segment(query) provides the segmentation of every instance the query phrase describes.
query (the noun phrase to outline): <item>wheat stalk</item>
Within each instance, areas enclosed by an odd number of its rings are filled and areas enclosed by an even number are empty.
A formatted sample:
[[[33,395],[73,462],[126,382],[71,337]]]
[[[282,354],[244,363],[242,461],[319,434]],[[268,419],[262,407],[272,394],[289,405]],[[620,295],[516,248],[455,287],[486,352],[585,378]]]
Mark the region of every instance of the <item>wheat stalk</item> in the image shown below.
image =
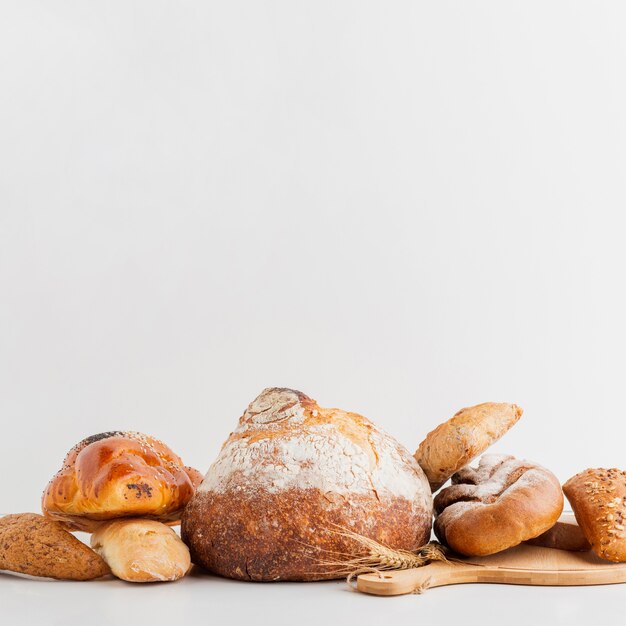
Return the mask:
[[[356,543],[356,550],[351,553],[345,553],[333,551],[327,551],[331,556],[326,560],[319,560],[319,566],[327,569],[324,573],[331,573],[339,577],[346,577],[349,584],[357,576],[363,573],[378,573],[389,570],[398,570],[421,567],[433,561],[440,561],[447,562],[451,560],[447,557],[445,548],[437,542],[430,542],[414,551],[391,548],[374,540],[342,527],[329,531],[351,540]]]

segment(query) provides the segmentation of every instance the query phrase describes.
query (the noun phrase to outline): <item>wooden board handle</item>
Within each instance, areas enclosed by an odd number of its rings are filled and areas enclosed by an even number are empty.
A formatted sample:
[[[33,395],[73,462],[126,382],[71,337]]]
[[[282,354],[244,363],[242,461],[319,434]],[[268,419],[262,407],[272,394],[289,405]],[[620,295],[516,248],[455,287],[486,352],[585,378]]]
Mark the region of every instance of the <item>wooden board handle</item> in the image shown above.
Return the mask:
[[[608,563],[588,570],[570,569],[553,570],[536,568],[508,567],[459,563],[449,563],[435,562],[420,568],[364,574],[357,577],[357,590],[370,594],[388,596],[420,592],[433,587],[466,583],[491,583],[546,586],[615,584],[626,582],[626,565]]]
[[[359,575],[357,579],[357,589],[368,594],[391,596],[419,592],[432,587],[470,582],[476,582],[474,569],[484,569],[477,566],[470,566],[463,564],[452,566],[448,563],[434,562],[419,568],[400,570],[386,571],[379,574],[373,573]]]

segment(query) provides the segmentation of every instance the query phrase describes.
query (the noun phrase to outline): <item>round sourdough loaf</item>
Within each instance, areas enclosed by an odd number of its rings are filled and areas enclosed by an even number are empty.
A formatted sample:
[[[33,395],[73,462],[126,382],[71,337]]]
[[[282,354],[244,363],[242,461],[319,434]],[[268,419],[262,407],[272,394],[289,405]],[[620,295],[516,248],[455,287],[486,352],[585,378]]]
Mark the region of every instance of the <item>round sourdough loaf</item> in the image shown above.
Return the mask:
[[[190,548],[193,562],[215,573],[236,579],[261,581],[292,580],[308,581],[336,578],[337,574],[328,563],[363,552],[358,543],[340,533],[345,529],[374,539],[391,547],[412,550],[428,542],[431,530],[432,502],[429,484],[418,464],[406,449],[362,416],[337,409],[325,409],[301,392],[282,388],[271,388],[263,391],[248,407],[183,514],[182,537]]]

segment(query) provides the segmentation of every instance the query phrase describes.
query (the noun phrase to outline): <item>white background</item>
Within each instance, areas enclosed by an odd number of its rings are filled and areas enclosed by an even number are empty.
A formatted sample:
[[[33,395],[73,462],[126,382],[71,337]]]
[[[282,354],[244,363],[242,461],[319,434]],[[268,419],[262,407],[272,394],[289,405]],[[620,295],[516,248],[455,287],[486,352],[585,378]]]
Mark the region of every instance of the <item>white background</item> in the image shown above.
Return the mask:
[[[291,386],[327,405],[360,412],[399,438],[412,452],[428,431],[462,407],[488,400],[514,401],[525,408],[524,418],[494,449],[540,461],[563,479],[588,466],[624,466],[626,317],[624,228],[626,152],[626,7],[620,2],[348,2],[336,1],[113,2],[0,0],[0,390],[2,505],[4,512],[38,510],[40,493],[70,447],[84,436],[110,429],[136,429],[161,438],[188,462],[204,472],[247,404],[266,386]],[[327,590],[341,618],[374,616],[380,601],[341,594],[334,584],[281,587],[318,606],[314,589]],[[622,588],[554,595],[552,621],[570,620],[568,607],[587,598],[610,605]],[[493,590],[489,604],[540,603],[536,590]],[[422,599],[384,600],[385,615],[403,605],[413,617]],[[471,589],[432,590],[452,603]]]

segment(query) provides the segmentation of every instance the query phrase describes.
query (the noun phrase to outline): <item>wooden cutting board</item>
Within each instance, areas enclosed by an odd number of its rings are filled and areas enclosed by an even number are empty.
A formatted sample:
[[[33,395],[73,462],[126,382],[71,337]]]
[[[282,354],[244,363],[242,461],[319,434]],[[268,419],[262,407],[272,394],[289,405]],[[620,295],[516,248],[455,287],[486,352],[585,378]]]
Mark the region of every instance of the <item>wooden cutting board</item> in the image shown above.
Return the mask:
[[[432,587],[465,583],[496,583],[530,585],[596,585],[622,583],[626,582],[626,563],[613,563],[600,559],[592,552],[574,552],[523,544],[500,553],[486,557],[474,557],[463,559],[463,563],[447,563],[435,562],[420,568],[363,574],[357,577],[357,589],[364,593],[388,596],[419,592]]]

